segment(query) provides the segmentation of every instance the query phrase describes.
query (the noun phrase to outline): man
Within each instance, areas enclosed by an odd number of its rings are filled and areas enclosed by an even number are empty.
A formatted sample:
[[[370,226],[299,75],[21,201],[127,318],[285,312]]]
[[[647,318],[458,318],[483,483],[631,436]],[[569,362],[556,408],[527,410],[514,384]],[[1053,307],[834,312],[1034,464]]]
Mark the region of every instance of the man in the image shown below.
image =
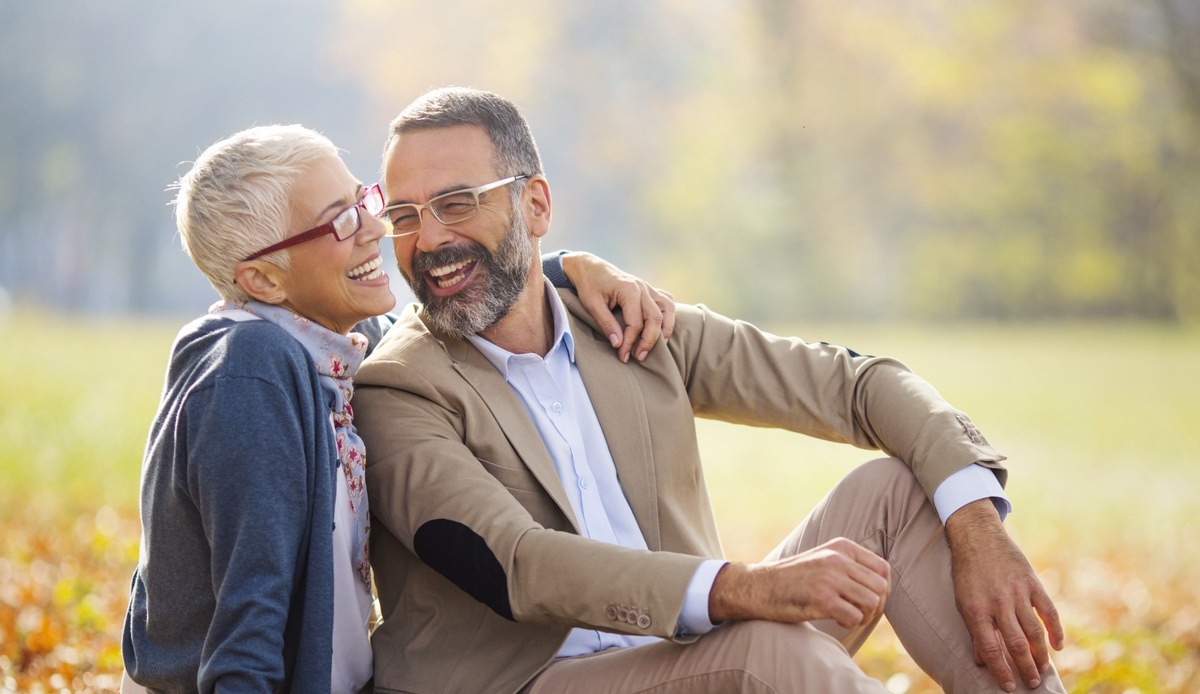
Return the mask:
[[[550,290],[536,263],[538,242],[550,229],[551,197],[534,140],[516,107],[494,94],[447,88],[420,97],[395,119],[385,153],[386,205],[400,267],[423,305],[409,308],[359,372],[356,411],[368,449],[373,558],[384,621],[372,637],[379,691],[755,691],[882,692],[882,686],[859,671],[850,658],[883,612],[917,662],[949,691],[1064,690],[1048,659],[1046,639],[1061,649],[1062,631],[1052,602],[1001,524],[1003,460],[966,417],[900,364],[838,347],[775,337],[697,306],[679,305],[667,347],[622,364],[571,293]],[[706,491],[694,431],[694,415],[792,430],[890,453],[848,475],[766,560],[750,565],[724,562]]]

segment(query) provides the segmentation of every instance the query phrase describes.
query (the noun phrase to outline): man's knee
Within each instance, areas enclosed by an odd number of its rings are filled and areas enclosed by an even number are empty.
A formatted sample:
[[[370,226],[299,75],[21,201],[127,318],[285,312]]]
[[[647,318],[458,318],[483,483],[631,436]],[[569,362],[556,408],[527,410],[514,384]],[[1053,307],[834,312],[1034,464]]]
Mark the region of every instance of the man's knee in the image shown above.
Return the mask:
[[[895,494],[897,490],[909,490],[920,493],[920,485],[915,475],[903,461],[893,457],[875,459],[862,464],[850,472],[838,483],[837,488],[840,493],[846,493],[857,498],[875,497],[884,494]]]
[[[762,621],[746,621],[725,626],[703,638],[709,638],[725,631],[720,637],[730,639],[732,648],[726,649],[727,665],[753,681],[763,683],[778,692],[805,691],[875,691],[878,684],[861,672],[841,643],[807,623],[791,624]]]

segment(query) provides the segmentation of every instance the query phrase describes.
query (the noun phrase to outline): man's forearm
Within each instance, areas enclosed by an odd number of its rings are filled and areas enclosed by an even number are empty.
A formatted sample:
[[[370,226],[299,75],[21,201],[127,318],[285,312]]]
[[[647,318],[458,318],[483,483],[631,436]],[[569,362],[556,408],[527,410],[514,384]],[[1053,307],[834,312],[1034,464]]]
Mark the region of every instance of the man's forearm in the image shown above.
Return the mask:
[[[999,512],[990,498],[984,498],[964,505],[948,517],[945,522],[947,538],[952,552],[965,549],[973,537],[998,532],[1005,533]]]

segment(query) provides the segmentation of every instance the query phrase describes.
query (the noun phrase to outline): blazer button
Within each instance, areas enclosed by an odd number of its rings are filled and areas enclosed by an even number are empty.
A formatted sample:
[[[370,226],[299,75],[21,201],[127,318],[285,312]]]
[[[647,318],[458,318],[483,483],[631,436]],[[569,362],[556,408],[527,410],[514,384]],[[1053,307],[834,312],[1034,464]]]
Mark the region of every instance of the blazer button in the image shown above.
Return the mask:
[[[648,615],[643,613],[644,614],[639,615],[637,621],[637,626],[644,630],[650,628],[651,624],[651,619]]]
[[[605,614],[607,618],[611,621],[616,621],[618,617],[618,611],[615,605],[611,603],[607,606]]]

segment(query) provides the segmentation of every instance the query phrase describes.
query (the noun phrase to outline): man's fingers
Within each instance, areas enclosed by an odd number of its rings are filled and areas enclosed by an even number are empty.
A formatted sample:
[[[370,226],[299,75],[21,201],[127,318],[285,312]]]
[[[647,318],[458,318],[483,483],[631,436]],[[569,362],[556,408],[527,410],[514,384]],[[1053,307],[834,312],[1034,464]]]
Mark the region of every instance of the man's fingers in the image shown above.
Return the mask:
[[[977,657],[988,670],[995,681],[1006,691],[1010,692],[1015,691],[1015,679],[1006,661],[1005,654],[1005,649],[993,624],[989,618],[972,623],[968,623],[968,629],[972,635]]]
[[[1022,679],[1031,689],[1039,686],[1041,668],[1035,660],[1032,643],[1015,615],[1009,614],[998,623],[1002,639],[1006,650]]]
[[[823,545],[845,555],[856,563],[882,578],[885,586],[890,579],[890,564],[880,556],[860,545],[846,538],[837,538]]]
[[[844,628],[849,629],[853,629],[864,624],[871,612],[870,610],[864,610],[850,601],[842,600],[830,609],[830,617],[837,623]]]
[[[857,620],[850,624],[839,622],[844,626],[854,627],[873,621],[881,614],[888,594],[890,566],[885,560],[859,545],[845,538],[838,538],[825,546],[838,554],[843,562],[841,570],[850,580],[843,583],[839,591],[842,598],[854,605],[859,614],[849,615],[845,618]]]
[[[890,579],[890,565],[886,560],[865,548],[859,547],[860,552],[856,553],[855,558],[856,562],[863,566],[884,579],[885,585]]]
[[[1032,597],[1033,605],[1046,629],[1049,637],[1051,646],[1056,650],[1062,650],[1064,646],[1065,634],[1057,609],[1044,589],[1039,585]]]
[[[1046,641],[1046,633],[1032,605],[1020,605],[1016,617],[1028,643],[1037,673],[1045,672],[1050,663],[1048,647]]]
[[[889,580],[886,574],[864,565],[855,563],[849,570],[850,577],[869,592],[876,600],[881,601],[886,597],[889,591]],[[865,607],[874,608],[876,603],[872,602]]]

